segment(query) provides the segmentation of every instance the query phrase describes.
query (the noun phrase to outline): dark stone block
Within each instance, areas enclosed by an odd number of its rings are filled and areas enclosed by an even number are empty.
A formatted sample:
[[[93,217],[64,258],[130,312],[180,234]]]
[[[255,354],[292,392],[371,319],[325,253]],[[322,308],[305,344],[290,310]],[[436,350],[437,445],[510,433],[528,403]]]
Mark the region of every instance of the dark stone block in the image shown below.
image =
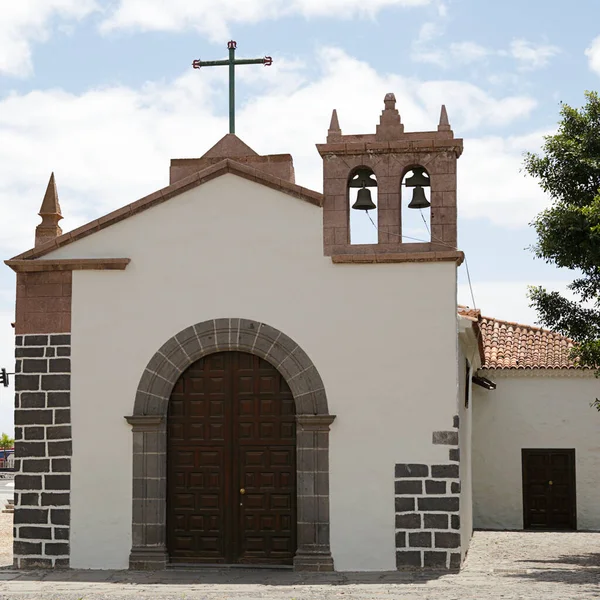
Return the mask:
[[[459,429],[460,425],[460,420],[459,415],[454,415],[453,418],[453,427],[457,429]]]
[[[37,555],[42,554],[42,543],[29,542],[19,541],[13,541],[13,550],[14,554],[19,555]]]
[[[449,533],[444,532],[440,533],[435,533],[435,548],[460,548],[460,534],[456,533]]]
[[[22,369],[23,373],[48,373],[48,361],[44,359],[41,360],[37,359],[24,359],[23,362]]]
[[[25,569],[48,569],[52,568],[52,559],[46,558],[29,558],[25,557],[20,559],[20,568]]]
[[[413,548],[417,548],[432,547],[432,534],[429,532],[417,532],[415,533],[409,533],[409,547]]]
[[[14,432],[15,430],[15,440],[19,440],[23,439],[23,428],[21,427],[15,427]]]
[[[424,554],[424,566],[428,568],[441,568],[445,570],[447,562],[447,552],[442,552],[426,551]]]
[[[61,391],[70,391],[70,375],[63,374],[61,375],[42,375],[42,389],[49,391],[54,391],[52,390]]]
[[[25,436],[25,440],[45,440],[45,428],[36,426],[29,426],[24,428]]]
[[[48,473],[50,469],[50,461],[47,459],[22,459],[22,467],[21,469],[23,473]]]
[[[460,483],[458,482],[452,482],[451,485],[451,493],[456,494],[460,493],[461,489]]]
[[[42,358],[44,355],[44,348],[38,347],[32,347],[30,348],[26,347],[21,348],[17,348],[15,351],[15,358]]]
[[[51,426],[46,429],[46,435],[48,440],[71,440],[72,431],[70,425],[58,425],[56,426]]]
[[[25,335],[24,338],[24,346],[48,346],[48,335]]]
[[[56,459],[52,459],[52,465],[51,463],[52,472],[57,473],[71,473],[71,458],[58,458]]]
[[[395,492],[397,495],[404,494],[408,494],[413,495],[422,494],[422,481],[418,480],[416,481],[403,480],[395,482]]]
[[[458,432],[454,431],[437,431],[433,432],[432,443],[438,445],[450,445],[454,446],[458,445]]]
[[[455,530],[459,530],[460,528],[460,516],[458,515],[451,515],[451,528]]]
[[[419,464],[395,464],[395,478],[404,478],[427,477],[429,474],[429,468],[427,465]]]
[[[50,527],[21,527],[19,530],[19,537],[23,539],[52,539],[52,531]]]
[[[50,373],[71,373],[71,362],[69,358],[56,358],[50,360]]]
[[[14,525],[23,524],[48,524],[48,509],[34,508],[20,508],[14,512]]]
[[[421,529],[421,515],[417,513],[411,514],[400,514],[396,515],[395,520],[395,525],[396,529]]]
[[[22,391],[36,391],[40,389],[40,375],[25,375],[19,374],[15,376],[15,391],[19,392]]]
[[[56,456],[63,457],[67,457],[71,456],[72,452],[72,441],[58,441],[56,442],[48,442],[48,455],[52,457]]]
[[[396,548],[405,548],[406,546],[406,533],[404,532],[396,532],[395,541],[396,539]]]
[[[30,409],[35,408],[40,409],[45,408],[46,404],[46,394],[42,392],[24,392],[20,394],[20,408],[26,409]]]
[[[450,556],[450,569],[460,569],[461,563],[461,554],[459,553],[451,553]]]
[[[50,338],[50,345],[55,346],[69,346],[71,343],[71,336],[67,334],[63,334],[61,335],[52,335]]]
[[[424,529],[448,529],[448,525],[449,521],[447,514],[424,514]]]
[[[459,465],[433,465],[432,468],[432,478],[459,478]]]
[[[15,490],[36,490],[41,489],[42,485],[42,476],[22,475],[16,475],[14,480],[15,486]]]
[[[449,450],[449,460],[456,462],[460,462],[460,451],[458,448],[454,448]]]
[[[67,527],[60,528],[56,527],[55,529],[54,527],[54,539],[57,540],[69,540],[70,536],[70,529]]]
[[[50,358],[52,358],[56,356],[56,349],[53,347],[47,347],[45,353],[45,357]]]
[[[23,336],[20,335],[15,337],[15,346],[22,346],[23,344]]]
[[[55,525],[70,525],[70,509],[51,509],[51,523]]]
[[[60,569],[69,569],[70,567],[70,559],[68,558],[57,558],[55,561],[55,566],[54,564],[55,569],[59,570]]]
[[[57,356],[62,357],[68,357],[71,355],[71,351],[70,347],[66,346],[67,347],[58,347],[57,350]]]
[[[51,556],[69,556],[69,543],[61,542],[56,543],[45,543],[45,554]]]
[[[70,493],[42,493],[41,498],[42,502],[42,506],[70,506]]]
[[[15,442],[15,455],[17,458],[40,457],[45,457],[46,453],[46,444],[43,442],[36,442],[20,441],[19,443]]]
[[[51,408],[70,407],[70,392],[49,392],[48,395],[48,407]]]
[[[45,489],[50,490],[70,490],[70,475],[45,475]]]
[[[441,481],[427,480],[425,483],[426,494],[446,494],[446,481]]]
[[[15,498],[15,504],[19,506],[39,506],[40,498],[40,493],[21,493],[19,499]]]
[[[421,561],[421,553],[418,551],[396,551],[396,565],[398,569],[410,567],[415,567],[419,568],[422,566]]]
[[[46,409],[38,409],[24,410],[20,409],[15,411],[14,419],[16,425],[42,425],[51,424],[53,419],[53,414],[52,410]]]
[[[441,498],[427,497],[418,499],[418,510],[423,511],[433,511],[456,512],[459,510],[459,497],[447,497]]]
[[[71,416],[70,409],[55,410],[54,420],[55,424],[69,424],[71,421]]]
[[[414,512],[415,508],[415,498],[395,498],[395,512]]]

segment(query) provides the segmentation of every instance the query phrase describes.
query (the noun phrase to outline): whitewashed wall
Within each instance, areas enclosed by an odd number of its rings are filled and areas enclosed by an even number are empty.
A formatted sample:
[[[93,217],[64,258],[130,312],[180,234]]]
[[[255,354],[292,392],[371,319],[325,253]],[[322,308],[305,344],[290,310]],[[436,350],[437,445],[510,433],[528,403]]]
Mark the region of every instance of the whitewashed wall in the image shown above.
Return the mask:
[[[534,376],[498,375],[492,371],[485,375],[497,383],[497,390],[487,391],[480,387],[474,386],[473,463],[474,497],[474,527],[486,529],[523,529],[522,475],[521,448],[574,448],[576,456],[577,529],[600,529],[600,487],[597,482],[600,471],[600,413],[590,407],[590,402],[600,395],[600,381],[591,374],[584,376],[552,376],[552,371],[543,371]]]
[[[389,570],[395,568],[394,510],[394,463],[447,463],[448,447],[432,445],[432,430],[447,430],[456,409],[456,266],[452,263],[420,263],[365,265],[334,265],[322,252],[322,214],[320,208],[230,174],[224,176],[48,255],[48,258],[101,257],[128,257],[133,260],[125,272],[75,272],[73,281],[72,384],[73,453],[71,545],[72,566],[82,568],[127,568],[131,541],[131,430],[123,417],[132,413],[136,388],[147,362],[164,342],[187,326],[213,318],[241,317],[266,323],[289,335],[306,351],[318,369],[325,384],[331,413],[338,415],[331,432],[331,544],[336,570]]]

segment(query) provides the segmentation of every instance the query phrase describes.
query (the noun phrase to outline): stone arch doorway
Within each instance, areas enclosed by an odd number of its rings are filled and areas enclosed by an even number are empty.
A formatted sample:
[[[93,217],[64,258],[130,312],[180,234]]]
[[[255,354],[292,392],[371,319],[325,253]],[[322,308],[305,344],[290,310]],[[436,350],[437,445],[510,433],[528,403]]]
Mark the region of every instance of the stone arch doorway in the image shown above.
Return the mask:
[[[284,378],[271,364],[255,355],[232,350],[208,355],[193,363],[178,379],[170,398],[167,420],[167,550],[171,564],[247,564],[292,565],[296,550],[296,430],[294,397]]]
[[[316,368],[304,351],[285,334],[265,324],[245,319],[218,319],[197,324],[182,331],[165,343],[148,363],[137,389],[133,415],[125,418],[133,427],[133,484],[131,569],[164,569],[168,563],[166,518],[167,478],[167,414],[172,391],[181,374],[194,363],[205,356],[226,351],[244,352],[262,358],[275,368],[285,380],[293,396],[296,415],[296,466],[297,548],[293,563],[296,570],[331,571],[333,567],[330,546],[329,515],[329,427],[335,417],[329,414],[326,394],[322,380]]]

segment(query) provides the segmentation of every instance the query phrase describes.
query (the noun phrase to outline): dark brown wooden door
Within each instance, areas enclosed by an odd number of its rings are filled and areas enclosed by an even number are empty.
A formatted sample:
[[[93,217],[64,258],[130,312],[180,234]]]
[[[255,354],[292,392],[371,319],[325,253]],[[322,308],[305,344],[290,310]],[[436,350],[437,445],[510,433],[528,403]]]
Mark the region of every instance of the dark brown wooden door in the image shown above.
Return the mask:
[[[296,448],[294,400],[288,385],[275,368],[256,356],[239,352],[223,352],[205,357],[192,365],[182,374],[173,391],[168,410],[167,487],[167,545],[172,563],[228,564],[291,564],[296,548]]]
[[[522,449],[523,481],[524,529],[565,530],[576,530],[575,456],[575,449]]]

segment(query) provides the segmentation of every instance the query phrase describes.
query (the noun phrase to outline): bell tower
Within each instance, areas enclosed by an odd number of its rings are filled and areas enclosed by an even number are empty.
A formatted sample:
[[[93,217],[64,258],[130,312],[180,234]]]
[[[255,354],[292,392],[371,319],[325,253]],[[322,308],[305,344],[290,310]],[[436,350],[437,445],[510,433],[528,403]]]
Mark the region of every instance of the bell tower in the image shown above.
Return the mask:
[[[442,107],[437,131],[405,132],[396,104],[395,95],[390,93],[385,96],[384,107],[374,134],[359,134],[343,135],[336,110],[334,110],[325,144],[317,144],[317,148],[323,159],[324,191],[323,220],[324,253],[336,262],[402,262],[447,260],[462,263],[463,253],[457,250],[457,188],[456,163],[463,150],[463,140],[455,138],[449,122],[445,106]],[[374,207],[369,189],[377,186],[377,244],[350,244],[350,188],[361,187],[353,209],[369,211]],[[412,209],[430,210],[430,241],[414,242],[402,237],[402,205]],[[430,188],[430,203],[426,198],[424,188]]]

